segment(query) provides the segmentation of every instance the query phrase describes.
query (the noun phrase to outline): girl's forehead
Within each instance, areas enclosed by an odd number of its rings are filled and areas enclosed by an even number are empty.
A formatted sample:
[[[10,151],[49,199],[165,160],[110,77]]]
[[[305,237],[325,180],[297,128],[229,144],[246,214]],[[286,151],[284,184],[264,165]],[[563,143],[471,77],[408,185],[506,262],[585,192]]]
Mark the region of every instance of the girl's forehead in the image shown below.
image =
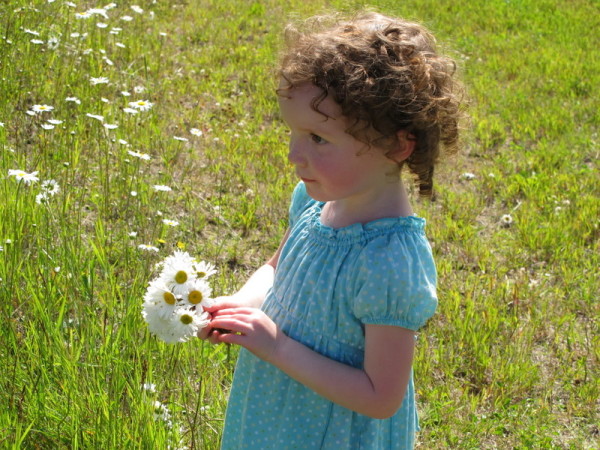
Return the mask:
[[[312,110],[316,109],[315,113],[321,115],[324,119],[328,118],[337,119],[342,117],[341,111],[341,107],[334,101],[330,95],[323,98],[323,90],[315,85],[308,83],[304,83],[300,85],[289,88],[289,84],[284,81],[280,83],[279,101],[282,108],[293,107],[307,107]]]

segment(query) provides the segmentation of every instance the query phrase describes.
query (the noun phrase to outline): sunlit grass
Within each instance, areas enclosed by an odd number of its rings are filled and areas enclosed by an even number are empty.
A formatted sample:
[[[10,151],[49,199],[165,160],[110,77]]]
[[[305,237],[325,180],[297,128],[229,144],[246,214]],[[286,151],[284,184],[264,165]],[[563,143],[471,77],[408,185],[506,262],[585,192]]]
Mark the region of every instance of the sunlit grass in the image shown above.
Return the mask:
[[[326,5],[348,10],[364,5],[363,1],[246,2],[242,1],[120,2],[113,7],[86,2],[7,0],[0,4],[0,362],[0,447],[53,448],[217,448],[237,350],[195,342],[166,345],[149,336],[141,316],[142,296],[158,262],[178,248],[218,265],[214,293],[230,293],[275,249],[286,226],[287,203],[295,180],[286,159],[286,131],[277,113],[273,69],[284,19],[292,13],[303,15],[321,11]],[[598,10],[591,2],[577,1],[400,2],[381,0],[372,2],[385,12],[423,21],[455,57],[468,90],[470,121],[465,127],[463,152],[440,167],[436,202],[414,200],[419,214],[426,217],[440,276],[440,309],[419,337],[415,367],[422,429],[418,444],[423,448],[594,448],[598,441],[598,292],[600,189],[598,178]],[[37,175],[29,185],[10,169]],[[57,182],[56,193],[39,197],[49,188],[48,179]]]

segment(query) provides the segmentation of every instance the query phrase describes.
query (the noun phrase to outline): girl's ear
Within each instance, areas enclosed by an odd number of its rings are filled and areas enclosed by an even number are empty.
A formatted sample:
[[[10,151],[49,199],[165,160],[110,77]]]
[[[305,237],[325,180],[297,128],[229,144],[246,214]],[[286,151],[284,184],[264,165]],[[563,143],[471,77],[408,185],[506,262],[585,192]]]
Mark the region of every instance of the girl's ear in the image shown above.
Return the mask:
[[[406,130],[401,130],[397,132],[397,141],[394,147],[388,152],[386,154],[387,157],[396,163],[400,163],[406,160],[413,152],[415,148],[416,144],[416,137],[411,133]]]

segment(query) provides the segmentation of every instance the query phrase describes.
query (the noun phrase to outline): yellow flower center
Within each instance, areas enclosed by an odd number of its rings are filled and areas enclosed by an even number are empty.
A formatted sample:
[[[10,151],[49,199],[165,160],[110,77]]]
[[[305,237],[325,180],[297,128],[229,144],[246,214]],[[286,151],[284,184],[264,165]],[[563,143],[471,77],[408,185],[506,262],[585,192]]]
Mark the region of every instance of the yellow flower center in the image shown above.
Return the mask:
[[[187,273],[184,271],[178,271],[175,276],[175,281],[180,284],[182,284],[186,282],[188,278]]]
[[[171,305],[175,304],[176,300],[174,295],[172,293],[168,292],[164,292],[163,297],[164,301],[168,304]]]
[[[201,302],[203,298],[203,296],[201,292],[196,290],[194,290],[189,293],[188,298],[190,303],[193,304],[197,304]]]
[[[185,314],[181,316],[180,319],[183,324],[187,325],[191,323],[192,323],[193,319],[191,315]]]
[[[198,278],[204,278],[206,276],[206,272],[198,271],[197,274]]]

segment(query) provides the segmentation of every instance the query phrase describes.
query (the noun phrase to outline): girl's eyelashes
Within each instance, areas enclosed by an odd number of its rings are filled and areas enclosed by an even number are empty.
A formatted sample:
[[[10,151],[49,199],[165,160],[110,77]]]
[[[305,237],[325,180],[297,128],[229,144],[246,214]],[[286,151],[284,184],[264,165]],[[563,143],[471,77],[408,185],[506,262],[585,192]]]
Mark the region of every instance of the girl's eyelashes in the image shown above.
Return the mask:
[[[327,141],[323,138],[313,133],[312,132],[310,136],[312,141],[317,144],[322,144],[320,145],[327,143]]]

